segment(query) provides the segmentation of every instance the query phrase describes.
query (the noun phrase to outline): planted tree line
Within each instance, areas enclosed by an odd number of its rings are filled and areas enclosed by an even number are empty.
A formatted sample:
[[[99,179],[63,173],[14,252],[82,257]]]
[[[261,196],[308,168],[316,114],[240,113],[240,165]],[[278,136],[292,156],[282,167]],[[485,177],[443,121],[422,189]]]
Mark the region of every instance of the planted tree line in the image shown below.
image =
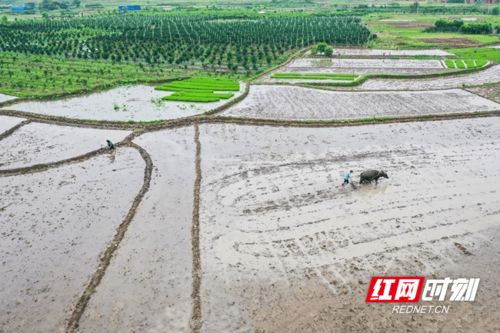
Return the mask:
[[[194,66],[206,69],[218,69],[223,68],[234,71],[255,71],[275,63],[291,51],[321,42],[336,45],[358,45],[365,44],[374,37],[362,23],[358,17],[340,16],[286,16],[261,17],[249,19],[226,19],[209,15],[177,16],[169,16],[154,14],[107,14],[93,17],[22,20],[0,23],[0,51],[18,52],[26,54],[54,56],[59,57],[111,61],[117,63],[137,63],[150,65],[165,64],[180,67]]]

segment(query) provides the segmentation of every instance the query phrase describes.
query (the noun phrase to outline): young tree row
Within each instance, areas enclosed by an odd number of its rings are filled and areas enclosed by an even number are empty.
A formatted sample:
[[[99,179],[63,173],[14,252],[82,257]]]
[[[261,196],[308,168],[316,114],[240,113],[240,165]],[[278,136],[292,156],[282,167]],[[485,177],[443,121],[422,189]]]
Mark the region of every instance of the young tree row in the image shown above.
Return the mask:
[[[318,43],[359,45],[367,43],[373,36],[357,17],[339,16],[328,16],[266,17],[251,19],[222,19],[206,15],[182,16],[172,16],[145,14],[132,15],[107,14],[102,16],[65,19],[35,20],[25,20],[0,24],[0,51],[8,51],[73,58],[110,60],[116,62],[159,64],[168,64],[174,66],[201,66],[207,68],[228,68],[232,70],[256,70],[265,65],[271,64],[284,53]]]

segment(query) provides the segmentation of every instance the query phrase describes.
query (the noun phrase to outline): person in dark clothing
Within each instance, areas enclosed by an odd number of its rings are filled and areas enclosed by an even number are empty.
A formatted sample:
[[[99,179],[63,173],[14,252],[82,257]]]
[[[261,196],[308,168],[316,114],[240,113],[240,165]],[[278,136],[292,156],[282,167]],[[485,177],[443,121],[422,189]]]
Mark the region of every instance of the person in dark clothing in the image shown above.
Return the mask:
[[[108,148],[111,150],[115,150],[115,146],[109,139],[107,140],[106,140]]]

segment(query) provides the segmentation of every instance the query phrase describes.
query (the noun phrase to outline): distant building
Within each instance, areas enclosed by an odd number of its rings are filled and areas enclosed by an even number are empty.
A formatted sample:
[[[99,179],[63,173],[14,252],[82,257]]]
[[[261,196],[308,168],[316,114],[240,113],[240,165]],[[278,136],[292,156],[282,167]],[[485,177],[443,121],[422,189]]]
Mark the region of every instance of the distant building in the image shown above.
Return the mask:
[[[11,6],[11,12],[14,13],[26,13],[34,10],[35,8],[35,3],[31,2],[20,5],[15,5]]]
[[[463,2],[466,4],[473,4],[477,3],[488,4],[492,4],[499,3],[499,0],[464,0]],[[441,3],[447,3],[450,1],[446,0],[428,0],[428,2]]]
[[[118,11],[121,12],[136,11],[140,11],[142,9],[140,5],[122,5],[118,6]]]
[[[484,4],[494,4],[500,2],[497,0],[477,0],[479,1],[473,0],[465,0],[464,3],[469,4],[481,3]]]

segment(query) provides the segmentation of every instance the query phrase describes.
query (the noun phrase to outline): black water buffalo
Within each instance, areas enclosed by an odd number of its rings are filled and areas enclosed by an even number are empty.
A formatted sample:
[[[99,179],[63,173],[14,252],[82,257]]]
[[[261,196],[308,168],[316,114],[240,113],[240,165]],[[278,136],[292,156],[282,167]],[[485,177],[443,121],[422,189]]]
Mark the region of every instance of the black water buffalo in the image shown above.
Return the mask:
[[[382,170],[366,170],[360,174],[360,184],[367,183],[371,183],[374,179],[377,184],[379,177],[389,178],[386,172]]]

